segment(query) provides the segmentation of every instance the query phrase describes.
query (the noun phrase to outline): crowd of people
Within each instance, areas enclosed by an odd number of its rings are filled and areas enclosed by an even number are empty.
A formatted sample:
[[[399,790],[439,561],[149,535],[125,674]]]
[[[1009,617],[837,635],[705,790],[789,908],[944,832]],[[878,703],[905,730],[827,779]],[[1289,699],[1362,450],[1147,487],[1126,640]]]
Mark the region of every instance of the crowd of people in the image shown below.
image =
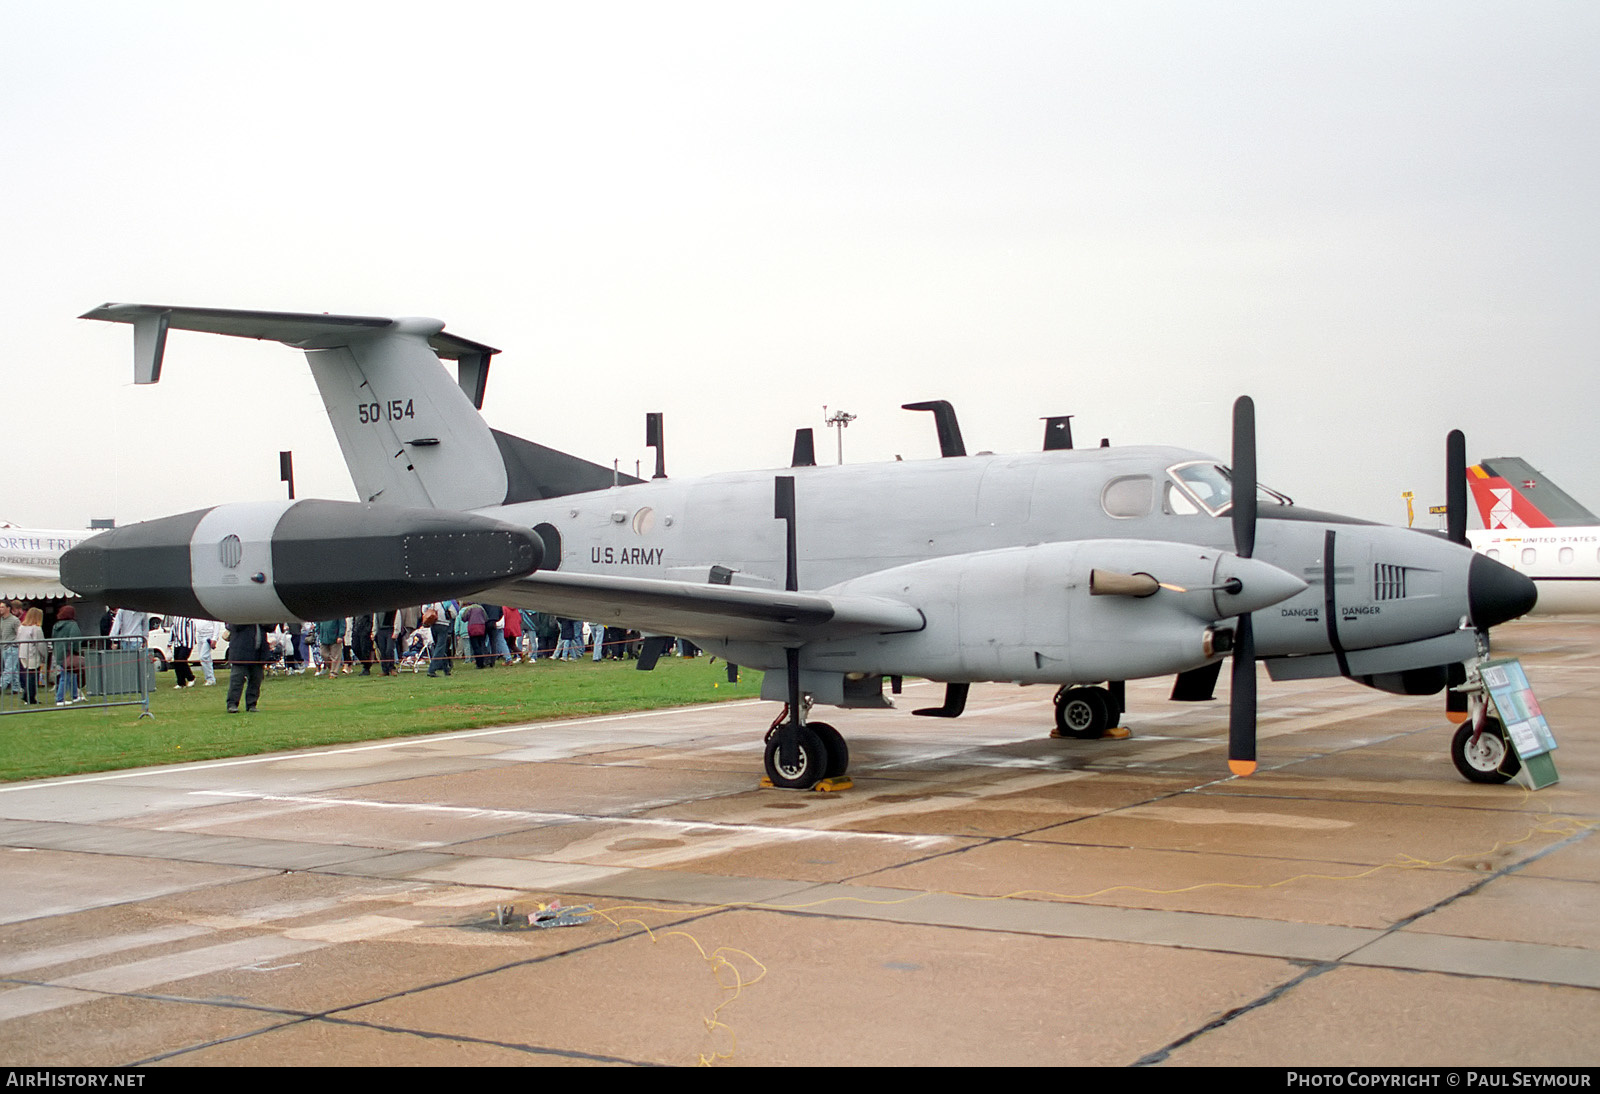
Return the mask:
[[[638,632],[489,603],[448,600],[400,610],[270,628],[252,625],[230,628],[228,712],[237,712],[242,699],[246,712],[254,710],[266,671],[334,677],[341,675],[392,675],[408,669],[431,677],[450,676],[458,665],[472,664],[477,670],[536,661],[617,660],[638,657],[642,638]],[[692,657],[699,652],[692,644],[678,639],[679,654]]]
[[[387,675],[409,668],[434,676],[451,674],[457,665],[470,664],[479,669],[545,660],[618,660],[637,657],[642,639],[639,632],[493,604],[451,600],[389,612],[272,628],[268,633],[270,667],[281,672],[332,676],[350,673]],[[679,648],[690,655],[697,651],[685,641]]]
[[[388,676],[409,669],[432,677],[452,675],[455,668],[469,663],[479,670],[538,661],[619,660],[639,657],[642,640],[640,632],[489,603],[449,600],[397,610],[304,624],[236,624],[171,615],[162,620],[168,632],[175,689],[198,685],[193,663],[198,662],[206,687],[216,684],[214,656],[225,642],[230,671],[226,708],[229,713],[255,710],[267,672],[334,677],[351,674]],[[81,701],[83,633],[70,603],[58,607],[49,638],[44,635],[42,610],[0,600],[0,691],[14,691],[26,705],[39,703],[38,694],[54,672],[57,705]],[[150,631],[149,614],[125,609],[108,609],[96,630],[112,645],[144,646]],[[678,654],[691,657],[700,652],[687,640],[676,640]]]
[[[25,606],[21,601],[0,601],[0,693],[12,693],[24,705],[42,705],[41,693],[48,695],[49,682],[54,677],[56,706],[65,706],[88,699],[83,690],[86,635],[76,617],[76,605],[63,603],[55,610],[48,637],[44,630],[45,612],[40,606]],[[115,614],[108,610],[95,634],[104,636],[114,630]]]

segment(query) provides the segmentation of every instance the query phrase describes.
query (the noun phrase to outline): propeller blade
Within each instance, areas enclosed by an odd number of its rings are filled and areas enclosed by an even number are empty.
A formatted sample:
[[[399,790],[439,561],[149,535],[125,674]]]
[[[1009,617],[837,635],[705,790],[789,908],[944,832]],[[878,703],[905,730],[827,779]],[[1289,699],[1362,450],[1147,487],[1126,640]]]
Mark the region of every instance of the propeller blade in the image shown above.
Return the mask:
[[[1467,514],[1467,497],[1465,439],[1462,430],[1452,430],[1447,434],[1446,453],[1446,491],[1447,535],[1450,541],[1465,546],[1470,545],[1466,534]],[[1467,681],[1465,665],[1452,663],[1447,669],[1446,716],[1451,723],[1459,724],[1468,718],[1469,704],[1467,693],[1453,689]]]
[[[1256,674],[1252,618],[1248,612],[1238,617],[1232,655],[1229,724],[1229,769],[1237,776],[1248,776],[1256,770]],[[1254,405],[1250,396],[1241,396],[1234,403],[1232,473],[1232,523],[1236,554],[1245,559],[1252,558],[1255,539],[1257,510],[1256,440]]]
[[[1232,523],[1236,553],[1243,558],[1252,558],[1255,535],[1257,500],[1255,421],[1253,401],[1249,396],[1241,396],[1234,403],[1232,474]]]
[[[1459,430],[1452,430],[1447,436],[1447,489],[1446,494],[1447,534],[1450,541],[1465,546],[1469,543],[1466,532],[1467,522],[1467,496],[1465,442],[1464,434]]]
[[[1247,776],[1256,771],[1256,674],[1253,632],[1251,614],[1240,615],[1236,628],[1232,655],[1229,721],[1229,769],[1235,776]]]

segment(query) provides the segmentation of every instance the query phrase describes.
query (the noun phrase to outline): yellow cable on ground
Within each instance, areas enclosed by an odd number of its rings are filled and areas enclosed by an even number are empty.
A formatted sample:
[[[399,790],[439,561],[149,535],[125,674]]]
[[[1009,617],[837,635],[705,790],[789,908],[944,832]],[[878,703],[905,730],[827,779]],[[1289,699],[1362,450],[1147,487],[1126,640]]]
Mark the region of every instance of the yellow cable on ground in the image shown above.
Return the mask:
[[[872,906],[899,906],[939,894],[974,901],[994,901],[1036,896],[1068,901],[1088,900],[1119,891],[1155,895],[1178,895],[1206,889],[1268,890],[1305,880],[1354,881],[1364,879],[1385,870],[1409,870],[1443,866],[1464,858],[1488,858],[1503,849],[1527,842],[1540,833],[1567,838],[1598,827],[1600,823],[1570,817],[1556,818],[1546,808],[1545,815],[1518,838],[1498,841],[1486,851],[1474,853],[1465,852],[1434,861],[1400,853],[1396,861],[1380,864],[1353,874],[1304,873],[1266,883],[1207,882],[1173,889],[1158,889],[1129,885],[1115,885],[1084,893],[1068,894],[1032,889],[991,896],[945,891],[921,891],[896,899],[876,899],[845,895],[831,896],[800,904],[745,902],[675,908],[636,904],[619,906],[594,912],[619,930],[626,924],[637,924],[654,944],[675,934],[688,940],[711,969],[720,989],[730,994],[703,1021],[710,1036],[724,1031],[730,1043],[726,1052],[699,1053],[698,1061],[703,1067],[734,1058],[738,1039],[732,1027],[722,1020],[722,1012],[738,1000],[744,988],[760,982],[768,972],[765,964],[745,950],[722,946],[708,952],[696,937],[680,928],[658,933],[638,917],[618,915],[633,912],[652,912],[677,916],[691,910],[696,916],[734,910],[783,911],[809,910],[836,903],[854,903]],[[727,954],[741,955],[760,971],[746,979]],[[1524,788],[1524,804],[1532,792]]]
[[[687,939],[705,962],[711,966],[712,974],[721,990],[733,993],[717,1005],[703,1021],[708,1034],[714,1037],[719,1030],[726,1031],[730,1044],[727,1052],[700,1053],[697,1061],[703,1066],[713,1066],[718,1060],[732,1059],[737,1050],[737,1037],[732,1027],[721,1020],[721,1013],[739,998],[745,986],[760,982],[766,975],[766,966],[745,950],[729,947],[719,947],[709,953],[696,937],[686,931],[678,929],[658,933],[642,920],[634,918],[617,919],[605,910],[596,909],[594,913],[621,930],[625,923],[637,923],[654,945],[666,937],[678,936]],[[738,967],[728,958],[729,954],[742,955],[760,970],[750,979],[745,979]],[[639,910],[657,910],[671,913],[681,913],[683,909],[651,909],[640,906]],[[609,909],[613,912],[634,910],[634,906]],[[724,979],[725,972],[731,979],[731,983]]]

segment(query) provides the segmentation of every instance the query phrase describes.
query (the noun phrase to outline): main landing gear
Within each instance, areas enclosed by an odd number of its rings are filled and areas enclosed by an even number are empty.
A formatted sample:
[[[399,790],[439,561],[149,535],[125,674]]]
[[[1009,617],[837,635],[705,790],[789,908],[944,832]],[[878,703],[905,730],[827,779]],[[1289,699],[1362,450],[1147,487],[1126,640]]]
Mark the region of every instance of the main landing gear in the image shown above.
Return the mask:
[[[1095,739],[1109,737],[1117,740],[1131,735],[1120,723],[1124,705],[1117,694],[1121,689],[1095,686],[1062,686],[1054,696],[1055,728],[1051,735],[1058,738]]]
[[[848,769],[849,753],[846,741],[838,730],[825,722],[805,722],[798,727],[796,760],[791,764],[783,764],[779,748],[779,730],[790,717],[787,704],[767,732],[765,740],[765,767],[768,780],[773,787],[789,789],[812,789],[827,781],[834,783],[824,789],[841,789],[848,785],[848,780],[843,779]]]

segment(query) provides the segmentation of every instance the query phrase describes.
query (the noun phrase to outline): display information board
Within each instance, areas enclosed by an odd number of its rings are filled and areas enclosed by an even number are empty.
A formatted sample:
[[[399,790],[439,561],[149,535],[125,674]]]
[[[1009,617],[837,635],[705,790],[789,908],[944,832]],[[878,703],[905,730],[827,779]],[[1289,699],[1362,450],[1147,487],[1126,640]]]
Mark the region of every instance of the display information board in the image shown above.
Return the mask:
[[[1521,775],[1532,789],[1539,789],[1559,781],[1551,754],[1558,746],[1518,659],[1485,660],[1479,667],[1486,692],[1513,748],[1522,762]]]

